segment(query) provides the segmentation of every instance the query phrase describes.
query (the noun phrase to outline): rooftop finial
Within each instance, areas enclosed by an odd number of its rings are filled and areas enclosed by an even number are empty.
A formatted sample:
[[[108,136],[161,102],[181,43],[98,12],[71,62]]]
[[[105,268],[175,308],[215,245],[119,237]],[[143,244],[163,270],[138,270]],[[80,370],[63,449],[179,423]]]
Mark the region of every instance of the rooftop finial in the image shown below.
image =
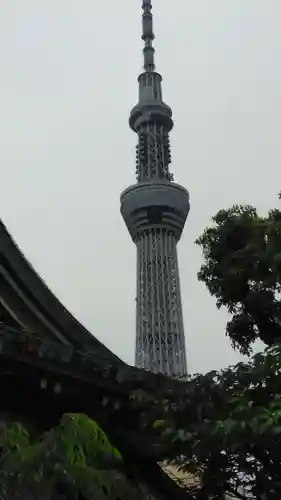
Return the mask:
[[[153,26],[153,17],[151,11],[152,9],[151,0],[143,0],[143,6],[142,4],[143,12],[142,18],[143,30],[142,39],[144,40],[145,46],[143,51],[144,55],[144,68],[146,72],[151,72],[155,70],[154,55],[154,49],[152,43],[154,39]]]

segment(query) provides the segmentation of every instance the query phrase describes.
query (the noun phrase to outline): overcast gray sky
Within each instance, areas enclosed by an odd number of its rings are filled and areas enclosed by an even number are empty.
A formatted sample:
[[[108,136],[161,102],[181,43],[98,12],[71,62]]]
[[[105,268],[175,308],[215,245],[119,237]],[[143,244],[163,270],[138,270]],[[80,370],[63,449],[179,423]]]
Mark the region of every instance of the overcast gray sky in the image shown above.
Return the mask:
[[[135,332],[135,251],[119,212],[119,193],[133,181],[136,138],[127,125],[128,115],[137,98],[137,74],[141,71],[140,8],[141,0],[2,0],[0,10],[0,154],[1,182],[0,213],[13,236],[28,258],[56,295],[89,330],[126,361],[133,363]],[[280,153],[281,83],[280,57],[281,49],[281,0],[154,0],[157,69],[164,75],[164,99],[174,110],[175,128],[172,135],[173,169],[177,180],[190,190],[192,209],[179,248],[180,267],[189,371],[203,371],[228,365],[239,359],[224,334],[226,314],[216,310],[215,302],[195,277],[201,262],[200,250],[193,243],[218,209],[237,203],[252,203],[263,212],[275,204],[281,187]]]

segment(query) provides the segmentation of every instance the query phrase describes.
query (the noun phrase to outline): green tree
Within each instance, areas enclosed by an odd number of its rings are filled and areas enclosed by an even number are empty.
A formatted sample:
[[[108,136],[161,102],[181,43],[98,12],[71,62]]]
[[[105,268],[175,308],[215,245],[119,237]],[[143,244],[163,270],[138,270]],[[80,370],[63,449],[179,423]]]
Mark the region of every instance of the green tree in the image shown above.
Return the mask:
[[[110,443],[107,437],[97,424],[85,415],[64,414],[58,427],[51,430],[34,442],[31,441],[27,432],[20,424],[14,423],[6,425],[0,432],[0,500],[18,498],[31,500],[35,499],[50,500],[59,498],[73,500],[143,499],[140,489],[129,481],[125,474],[121,455]]]
[[[205,375],[197,375],[184,382],[174,381],[167,381],[167,386],[151,393],[147,391],[137,391],[132,395],[133,403],[143,411],[142,419],[144,427],[154,429],[156,442],[161,446],[164,459],[171,463],[175,463],[183,469],[199,476],[202,486],[193,497],[199,499],[221,499],[224,492],[229,492],[242,499],[247,498],[240,488],[252,493],[257,500],[276,500],[281,498],[281,374],[281,347],[277,345],[266,349],[265,353],[256,354],[248,363],[241,363],[220,372],[211,372]]]
[[[267,345],[272,345],[281,339],[281,303],[280,299],[281,285],[281,211],[276,209],[270,211],[265,218],[258,215],[256,209],[251,206],[235,206],[228,210],[220,210],[213,219],[214,226],[206,229],[196,242],[202,249],[205,260],[198,275],[199,280],[205,283],[210,294],[216,298],[218,307],[225,306],[232,317],[227,324],[226,333],[230,338],[234,347],[239,349],[242,354],[250,354],[253,343],[259,338]]]

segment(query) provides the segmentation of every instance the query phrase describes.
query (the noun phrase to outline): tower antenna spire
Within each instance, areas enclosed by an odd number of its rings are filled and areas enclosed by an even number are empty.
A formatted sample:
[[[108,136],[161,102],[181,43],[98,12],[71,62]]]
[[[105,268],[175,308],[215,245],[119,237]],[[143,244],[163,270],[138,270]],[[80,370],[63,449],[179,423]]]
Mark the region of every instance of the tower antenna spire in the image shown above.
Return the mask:
[[[143,51],[144,57],[144,70],[147,72],[154,72],[155,68],[154,56],[155,50],[153,46],[153,41],[155,37],[153,30],[153,22],[152,7],[151,0],[143,0],[142,9],[143,9],[142,20],[142,25],[143,29],[142,34],[142,38],[145,44]]]

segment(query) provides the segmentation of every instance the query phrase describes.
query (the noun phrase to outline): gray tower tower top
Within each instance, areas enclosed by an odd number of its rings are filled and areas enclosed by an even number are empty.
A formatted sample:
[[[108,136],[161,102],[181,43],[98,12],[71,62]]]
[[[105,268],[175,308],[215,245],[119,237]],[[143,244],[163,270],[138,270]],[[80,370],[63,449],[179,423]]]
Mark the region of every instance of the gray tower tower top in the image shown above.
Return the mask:
[[[144,42],[144,72],[138,77],[139,89],[139,97],[138,102],[131,112],[129,122],[131,129],[137,134],[138,142],[136,149],[136,183],[125,190],[121,195],[121,212],[130,234],[137,248],[137,286],[136,309],[136,343],[135,360],[136,366],[155,372],[160,372],[172,377],[180,377],[186,375],[187,369],[177,251],[177,246],[189,212],[189,192],[181,186],[173,182],[173,176],[170,171],[171,157],[169,134],[173,127],[172,110],[162,99],[162,76],[155,71],[154,51],[153,42],[154,38],[151,0],[143,0],[142,28],[142,38]]]
[[[146,72],[155,71],[154,54],[155,50],[154,49],[152,43],[154,39],[153,26],[152,6],[150,0],[143,0],[143,29],[142,38],[145,42],[145,46],[143,51],[144,55],[144,68]]]

